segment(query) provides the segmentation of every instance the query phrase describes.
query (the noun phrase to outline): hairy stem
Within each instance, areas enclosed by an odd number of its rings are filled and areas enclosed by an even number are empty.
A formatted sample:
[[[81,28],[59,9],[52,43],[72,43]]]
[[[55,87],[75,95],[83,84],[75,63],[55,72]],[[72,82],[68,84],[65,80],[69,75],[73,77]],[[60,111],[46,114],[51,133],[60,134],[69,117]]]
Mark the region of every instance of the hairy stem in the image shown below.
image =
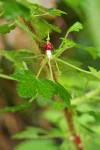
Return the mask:
[[[46,64],[47,63],[47,59],[48,58],[44,59],[42,64],[37,74],[37,78],[38,78],[43,68]]]
[[[52,66],[51,65],[50,58],[48,61],[48,64],[50,72],[50,77],[52,81],[54,80],[53,77]]]
[[[14,78],[7,75],[1,74],[0,73],[0,78],[2,78],[10,80],[16,80]]]

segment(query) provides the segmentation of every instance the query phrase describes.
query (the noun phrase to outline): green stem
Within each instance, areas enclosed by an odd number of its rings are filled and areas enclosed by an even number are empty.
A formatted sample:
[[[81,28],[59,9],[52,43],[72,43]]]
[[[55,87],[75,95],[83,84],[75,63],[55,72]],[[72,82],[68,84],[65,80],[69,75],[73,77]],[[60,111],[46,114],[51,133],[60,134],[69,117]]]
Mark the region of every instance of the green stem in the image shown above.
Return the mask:
[[[39,17],[44,16],[49,14],[50,13],[46,13],[44,14],[36,15],[32,14],[33,17]]]
[[[55,58],[59,57],[65,50],[73,47],[74,46],[67,46],[69,47],[65,46],[63,47],[58,48],[55,54],[54,55]]]
[[[35,101],[36,96],[37,97],[37,93],[35,97],[33,97],[29,100],[30,104],[34,99]]]
[[[84,70],[73,65],[69,63],[57,58],[58,61],[62,63],[75,69],[79,71],[87,74],[91,74],[91,72],[87,71]]]
[[[50,76],[52,81],[54,81],[53,76],[52,68],[51,64],[50,59],[49,59],[48,63],[50,71]]]
[[[26,62],[23,61],[23,65],[25,70],[29,70],[27,65]]]
[[[17,80],[12,77],[8,76],[9,75],[0,74],[0,77],[6,79],[13,80]]]
[[[47,58],[45,58],[44,61],[41,66],[38,72],[36,77],[38,78],[43,68],[47,62]]]
[[[61,75],[61,73],[57,62],[55,58],[54,60],[56,65],[57,70],[59,75]]]
[[[68,36],[69,32],[67,32],[64,38],[66,39]],[[64,42],[62,41],[59,47],[60,48],[61,48]]]

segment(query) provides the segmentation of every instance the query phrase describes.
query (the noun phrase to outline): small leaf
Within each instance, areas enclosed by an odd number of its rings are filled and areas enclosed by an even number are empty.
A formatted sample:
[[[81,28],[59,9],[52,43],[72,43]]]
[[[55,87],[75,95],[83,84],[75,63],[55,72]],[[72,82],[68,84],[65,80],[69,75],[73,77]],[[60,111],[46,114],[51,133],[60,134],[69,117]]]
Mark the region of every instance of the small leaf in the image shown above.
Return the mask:
[[[79,30],[83,29],[83,25],[79,22],[77,22],[71,26],[68,30],[67,33],[73,32],[74,31],[79,32]]]
[[[52,15],[59,16],[61,16],[63,14],[67,14],[67,13],[58,9],[50,8],[46,8],[38,4],[33,4],[34,10],[37,8],[39,11],[40,9],[41,14],[43,10],[46,12],[47,12]],[[34,6],[35,6],[35,7],[34,8]]]
[[[7,24],[3,24],[5,25],[0,26],[0,33],[4,34],[8,33],[12,30],[16,28],[15,27],[14,25]]]
[[[0,113],[5,112],[9,112],[7,111],[14,112],[24,109],[31,107],[31,103],[29,102],[25,102],[21,104],[21,105],[9,107],[10,106],[3,107],[5,108],[0,109]]]
[[[47,9],[47,10],[51,15],[60,16],[63,14],[67,14],[67,13],[58,9],[50,8]]]
[[[61,29],[59,27],[49,23],[48,22],[44,20],[45,24],[51,29],[59,33],[61,33]]]

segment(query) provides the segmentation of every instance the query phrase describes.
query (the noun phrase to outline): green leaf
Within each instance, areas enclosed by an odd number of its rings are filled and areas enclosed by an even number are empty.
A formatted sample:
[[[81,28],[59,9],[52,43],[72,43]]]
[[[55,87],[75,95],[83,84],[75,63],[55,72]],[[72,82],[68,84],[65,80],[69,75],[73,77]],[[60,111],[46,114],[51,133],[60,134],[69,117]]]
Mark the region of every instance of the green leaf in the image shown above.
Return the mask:
[[[51,24],[44,20],[45,24],[51,29],[59,33],[61,33],[61,29],[58,27],[52,24]]]
[[[20,96],[27,98],[35,97],[37,93],[37,81],[35,77],[30,71],[26,70],[24,71],[22,71],[14,73],[12,76],[19,81],[17,89]]]
[[[48,80],[38,80],[38,90],[39,94],[43,96],[44,98],[49,99],[53,96],[53,92],[55,91],[55,85],[52,81]]]
[[[5,108],[0,109],[0,113],[5,112],[9,112],[7,111],[14,112],[24,109],[31,107],[31,103],[29,102],[25,102],[21,104],[21,105],[9,107],[10,106],[3,107]]]
[[[27,63],[30,63],[34,61],[34,55],[30,50],[22,49],[17,51],[13,50],[12,51],[4,50],[0,50],[0,55],[4,56],[4,57],[10,61],[14,62],[14,64],[15,62],[17,66],[18,63],[22,63],[23,61]]]
[[[25,19],[29,19],[29,10],[25,7],[17,2],[13,0],[8,0],[10,1],[6,0],[3,0],[2,2],[3,6],[4,16],[5,16],[7,20],[15,19],[17,16],[22,15]]]
[[[58,147],[55,145],[54,144],[52,141],[52,140],[47,139],[43,140],[45,139],[41,140],[43,139],[39,140],[30,140],[23,142],[16,147],[15,150],[28,150],[26,149],[33,150],[33,149],[36,150],[58,150]]]
[[[77,22],[71,26],[68,30],[67,33],[73,32],[74,31],[79,32],[79,30],[83,29],[83,25],[79,22]]]
[[[48,80],[40,80],[35,77],[29,70],[23,70],[25,71],[16,72],[12,75],[18,82],[17,90],[18,90],[19,95],[26,98],[35,97],[36,95],[37,94],[43,96],[43,98],[47,99],[51,99],[55,94],[60,96],[65,103],[65,104],[68,108],[70,105],[70,99],[71,97],[65,88],[60,84],[59,83]]]
[[[59,16],[61,16],[63,14],[67,14],[67,13],[58,9],[50,8],[49,7],[47,11],[52,15]]]
[[[42,13],[44,9],[45,12],[47,12],[52,15],[57,16],[61,16],[63,14],[67,14],[67,13],[58,9],[50,8],[46,8],[38,4],[33,4],[34,10],[36,10],[36,8],[41,11],[39,12]]]
[[[60,83],[56,82],[56,85],[55,94],[59,95],[65,103],[66,106],[69,107],[70,107],[70,101],[71,97],[69,93],[67,91]]]
[[[12,30],[15,29],[15,26],[10,24],[5,24],[1,26],[0,27],[0,33],[4,34],[8,33]]]
[[[48,34],[48,30],[49,32],[49,33],[53,30],[59,33],[61,32],[61,29],[58,27],[54,25],[49,23],[43,19],[41,18],[36,18],[38,17],[32,19],[35,19],[33,20],[33,24],[34,28],[37,33],[38,36],[42,39],[46,38]],[[42,31],[41,29],[42,27]]]

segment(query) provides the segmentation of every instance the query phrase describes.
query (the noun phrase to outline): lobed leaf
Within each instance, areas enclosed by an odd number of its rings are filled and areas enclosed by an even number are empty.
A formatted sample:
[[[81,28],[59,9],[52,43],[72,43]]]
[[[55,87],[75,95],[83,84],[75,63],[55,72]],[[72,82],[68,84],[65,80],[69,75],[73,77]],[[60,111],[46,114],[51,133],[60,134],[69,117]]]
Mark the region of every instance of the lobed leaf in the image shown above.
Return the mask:
[[[48,80],[44,79],[46,80],[40,80],[36,78],[33,74],[33,73],[28,70],[23,70],[25,71],[16,72],[12,75],[14,78],[18,80],[18,84],[17,89],[20,96],[27,98],[35,97],[37,94],[42,96],[43,98],[48,99],[53,98],[51,97],[55,95],[55,94],[60,96],[68,108],[70,105],[70,101],[71,97],[65,88],[60,84],[59,83]]]
[[[83,30],[83,25],[79,22],[77,22],[71,26],[68,30],[67,33],[73,32],[74,31],[79,32],[82,28]]]

